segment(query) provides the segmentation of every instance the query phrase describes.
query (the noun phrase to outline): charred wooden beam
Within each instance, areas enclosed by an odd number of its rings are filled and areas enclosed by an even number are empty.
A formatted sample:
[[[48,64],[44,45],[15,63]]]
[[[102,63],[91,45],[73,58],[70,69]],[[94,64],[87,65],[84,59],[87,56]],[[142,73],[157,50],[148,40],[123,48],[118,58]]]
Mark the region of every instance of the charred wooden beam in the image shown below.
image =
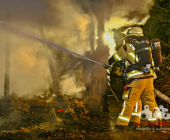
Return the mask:
[[[45,53],[47,60],[51,75],[53,82],[53,84],[52,89],[54,93],[58,93],[59,91],[59,83],[58,83],[56,74],[52,60],[51,55],[51,53],[48,47],[45,46]],[[45,39],[46,39],[44,30],[43,26],[39,26],[39,30],[42,38]]]

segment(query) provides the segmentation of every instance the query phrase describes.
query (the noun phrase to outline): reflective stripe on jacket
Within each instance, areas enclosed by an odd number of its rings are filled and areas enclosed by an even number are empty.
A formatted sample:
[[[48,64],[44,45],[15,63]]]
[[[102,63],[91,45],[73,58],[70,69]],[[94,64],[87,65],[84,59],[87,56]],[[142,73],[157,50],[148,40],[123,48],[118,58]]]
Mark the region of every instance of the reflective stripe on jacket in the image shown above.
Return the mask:
[[[137,63],[138,61],[138,59],[137,54],[135,57],[135,50],[132,44],[126,43],[127,50],[125,51],[124,47],[122,45],[121,48],[106,62],[110,65],[112,64],[109,64],[109,60],[112,59],[112,60],[114,59],[116,61],[120,61],[124,59],[125,59],[125,64],[127,68],[130,64],[131,63],[127,62],[129,61],[133,64],[135,64],[135,59]],[[150,70],[152,71],[148,74],[143,74],[143,72],[138,70],[134,70],[128,73],[127,74],[127,80],[133,78],[141,78],[143,77],[152,76],[156,78],[156,76],[153,70]],[[152,59],[152,64],[154,64],[153,60]],[[110,62],[112,62],[111,60]],[[128,61],[127,60],[128,58]]]

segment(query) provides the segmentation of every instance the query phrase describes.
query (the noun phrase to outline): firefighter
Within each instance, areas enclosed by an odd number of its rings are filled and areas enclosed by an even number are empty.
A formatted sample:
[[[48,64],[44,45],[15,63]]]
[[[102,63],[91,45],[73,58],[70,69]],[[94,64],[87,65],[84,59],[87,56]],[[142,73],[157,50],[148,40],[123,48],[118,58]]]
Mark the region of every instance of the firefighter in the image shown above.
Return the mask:
[[[143,104],[148,106],[150,111],[154,114],[154,109],[156,104],[154,92],[154,88],[153,81],[156,76],[154,72],[154,63],[149,45],[147,38],[143,36],[143,32],[141,28],[139,27],[131,27],[127,29],[127,31],[125,41],[123,45],[106,63],[105,68],[109,68],[114,62],[123,60],[127,68],[126,69],[126,88],[123,95],[125,101],[124,101],[121,113],[119,114],[115,127],[113,131],[125,132],[129,123],[132,118],[133,114],[139,117],[136,117],[137,122],[140,118],[140,113],[139,110],[141,110],[141,105],[140,100],[141,99]],[[156,121],[156,117],[155,119],[153,115],[148,118],[148,121]],[[135,113],[134,111],[134,107],[136,106],[136,111]],[[140,109],[139,106],[137,106],[138,105],[140,105]]]

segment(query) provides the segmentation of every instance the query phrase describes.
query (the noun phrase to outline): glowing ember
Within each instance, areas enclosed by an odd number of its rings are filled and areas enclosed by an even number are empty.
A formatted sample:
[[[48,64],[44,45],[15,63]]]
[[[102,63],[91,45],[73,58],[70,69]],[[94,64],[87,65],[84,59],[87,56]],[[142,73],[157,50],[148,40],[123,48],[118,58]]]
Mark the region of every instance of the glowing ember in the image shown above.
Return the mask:
[[[58,110],[58,112],[63,112],[65,110]]]

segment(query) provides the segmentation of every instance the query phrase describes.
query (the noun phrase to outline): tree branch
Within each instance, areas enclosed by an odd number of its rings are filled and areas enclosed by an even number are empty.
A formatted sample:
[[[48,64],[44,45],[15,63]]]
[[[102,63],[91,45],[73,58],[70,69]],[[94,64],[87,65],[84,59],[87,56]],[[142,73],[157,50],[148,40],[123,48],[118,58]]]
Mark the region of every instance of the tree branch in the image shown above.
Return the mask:
[[[167,43],[161,40],[159,41],[165,46],[169,47],[170,49],[170,44]],[[156,38],[152,36],[154,35],[152,35],[150,36],[153,38]],[[159,39],[160,39],[160,38],[159,37]]]
[[[165,11],[170,12],[170,10],[168,10],[164,8],[157,6],[153,6],[156,8],[161,9]]]
[[[159,15],[155,14],[152,14],[160,19],[157,20],[162,20],[159,22],[165,22],[169,23],[170,21],[166,20]],[[153,18],[155,17],[150,17]]]
[[[169,47],[170,49],[170,44],[167,43],[161,40],[159,41],[165,46]]]

